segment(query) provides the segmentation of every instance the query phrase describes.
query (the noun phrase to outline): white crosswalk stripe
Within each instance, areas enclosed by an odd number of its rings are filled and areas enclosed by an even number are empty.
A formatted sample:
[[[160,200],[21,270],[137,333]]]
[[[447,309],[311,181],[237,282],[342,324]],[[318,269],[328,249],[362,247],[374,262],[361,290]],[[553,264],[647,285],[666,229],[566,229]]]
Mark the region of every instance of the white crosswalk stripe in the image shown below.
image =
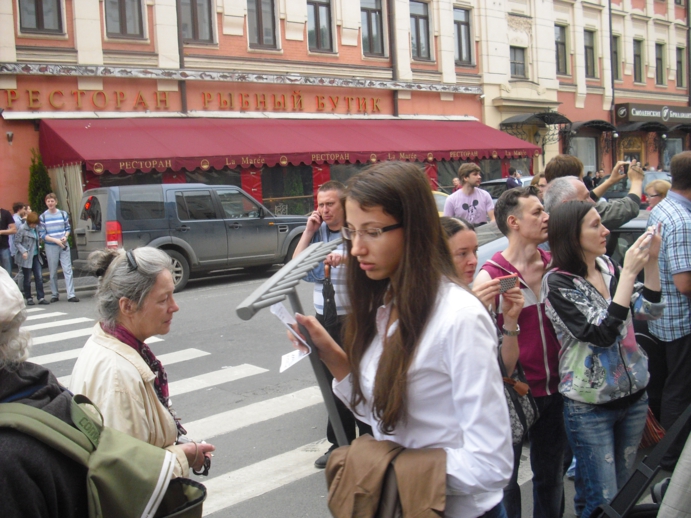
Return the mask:
[[[31,321],[40,319],[53,318],[53,317],[66,315],[66,313],[60,312],[53,312],[51,313],[42,313],[34,315],[31,315],[26,318],[26,321]]]
[[[261,373],[268,372],[268,370],[248,364],[244,364],[234,367],[230,367],[193,377],[169,383],[170,396],[176,396],[188,393],[194,391],[209,388],[234,381]]]
[[[204,482],[208,492],[208,496],[205,502],[203,515],[205,516],[247,500],[261,495],[290,483],[321,471],[314,467],[315,456],[323,449],[323,442],[309,444],[288,452],[267,459],[243,468],[216,477]]]
[[[323,399],[317,385],[295,392],[218,414],[194,422],[184,423],[189,436],[201,440],[206,440],[229,433],[235,430],[249,426],[315,405],[321,404]]]
[[[94,319],[83,317],[78,318],[57,321],[53,322],[46,322],[38,324],[28,325],[22,326],[22,329],[29,331],[33,331],[51,328],[55,327],[59,327],[71,325],[79,323],[90,322]]]
[[[31,313],[45,311],[45,309],[43,308],[28,308],[25,310],[27,313]]]
[[[33,337],[32,340],[33,345],[38,345],[62,342],[74,338],[82,337],[91,335],[93,329],[93,325],[92,327],[52,334],[39,337]]]

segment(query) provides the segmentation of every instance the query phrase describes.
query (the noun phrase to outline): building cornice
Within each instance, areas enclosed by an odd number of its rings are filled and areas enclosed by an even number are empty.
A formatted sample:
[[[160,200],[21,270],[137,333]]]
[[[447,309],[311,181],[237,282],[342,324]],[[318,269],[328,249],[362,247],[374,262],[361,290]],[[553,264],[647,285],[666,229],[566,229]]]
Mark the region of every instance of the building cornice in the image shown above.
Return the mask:
[[[30,63],[0,63],[0,75],[78,77],[115,78],[197,81],[218,81],[236,83],[270,84],[300,86],[342,87],[362,89],[376,89],[400,91],[413,91],[479,95],[483,93],[482,87],[477,85],[414,82],[355,78],[319,76],[305,76],[298,74],[264,74],[241,72],[185,69],[171,69],[106,66],[68,65]]]

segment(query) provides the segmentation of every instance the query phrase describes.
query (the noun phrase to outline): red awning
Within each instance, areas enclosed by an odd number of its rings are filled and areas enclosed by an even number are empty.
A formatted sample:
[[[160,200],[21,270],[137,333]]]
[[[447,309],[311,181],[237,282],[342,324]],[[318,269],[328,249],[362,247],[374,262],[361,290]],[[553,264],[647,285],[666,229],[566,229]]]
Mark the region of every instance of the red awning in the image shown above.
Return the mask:
[[[475,121],[393,120],[366,120],[224,119],[202,118],[179,119],[153,118],[149,119],[43,120],[40,127],[40,151],[47,167],[83,162],[87,169],[98,174],[108,171],[112,173],[142,171],[189,170],[215,168],[333,163],[362,163],[390,160],[425,161],[533,157],[541,152],[539,147]]]

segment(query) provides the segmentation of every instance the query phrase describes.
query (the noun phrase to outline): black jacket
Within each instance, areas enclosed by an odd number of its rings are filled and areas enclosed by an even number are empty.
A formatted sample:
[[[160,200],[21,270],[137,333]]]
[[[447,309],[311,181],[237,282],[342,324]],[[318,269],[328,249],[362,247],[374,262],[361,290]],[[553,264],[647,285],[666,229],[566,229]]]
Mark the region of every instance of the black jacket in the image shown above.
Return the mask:
[[[0,516],[16,518],[76,518],[89,516],[86,491],[86,468],[34,438],[9,428],[0,428],[0,508]],[[17,370],[0,369],[0,401],[34,386],[43,387],[31,395],[15,402],[26,404],[43,410],[70,424],[71,393],[62,390],[53,374],[41,366],[25,362]]]

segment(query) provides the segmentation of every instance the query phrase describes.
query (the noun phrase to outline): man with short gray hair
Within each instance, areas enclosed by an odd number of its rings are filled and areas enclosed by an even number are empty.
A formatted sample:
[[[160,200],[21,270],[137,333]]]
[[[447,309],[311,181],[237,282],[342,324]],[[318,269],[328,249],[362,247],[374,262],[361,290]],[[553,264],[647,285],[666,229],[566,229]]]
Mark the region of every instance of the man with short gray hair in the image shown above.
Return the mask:
[[[553,208],[562,203],[575,200],[582,201],[586,201],[594,203],[587,188],[584,183],[574,176],[556,178],[555,180],[548,184],[544,196],[544,205],[545,211],[549,213]]]

